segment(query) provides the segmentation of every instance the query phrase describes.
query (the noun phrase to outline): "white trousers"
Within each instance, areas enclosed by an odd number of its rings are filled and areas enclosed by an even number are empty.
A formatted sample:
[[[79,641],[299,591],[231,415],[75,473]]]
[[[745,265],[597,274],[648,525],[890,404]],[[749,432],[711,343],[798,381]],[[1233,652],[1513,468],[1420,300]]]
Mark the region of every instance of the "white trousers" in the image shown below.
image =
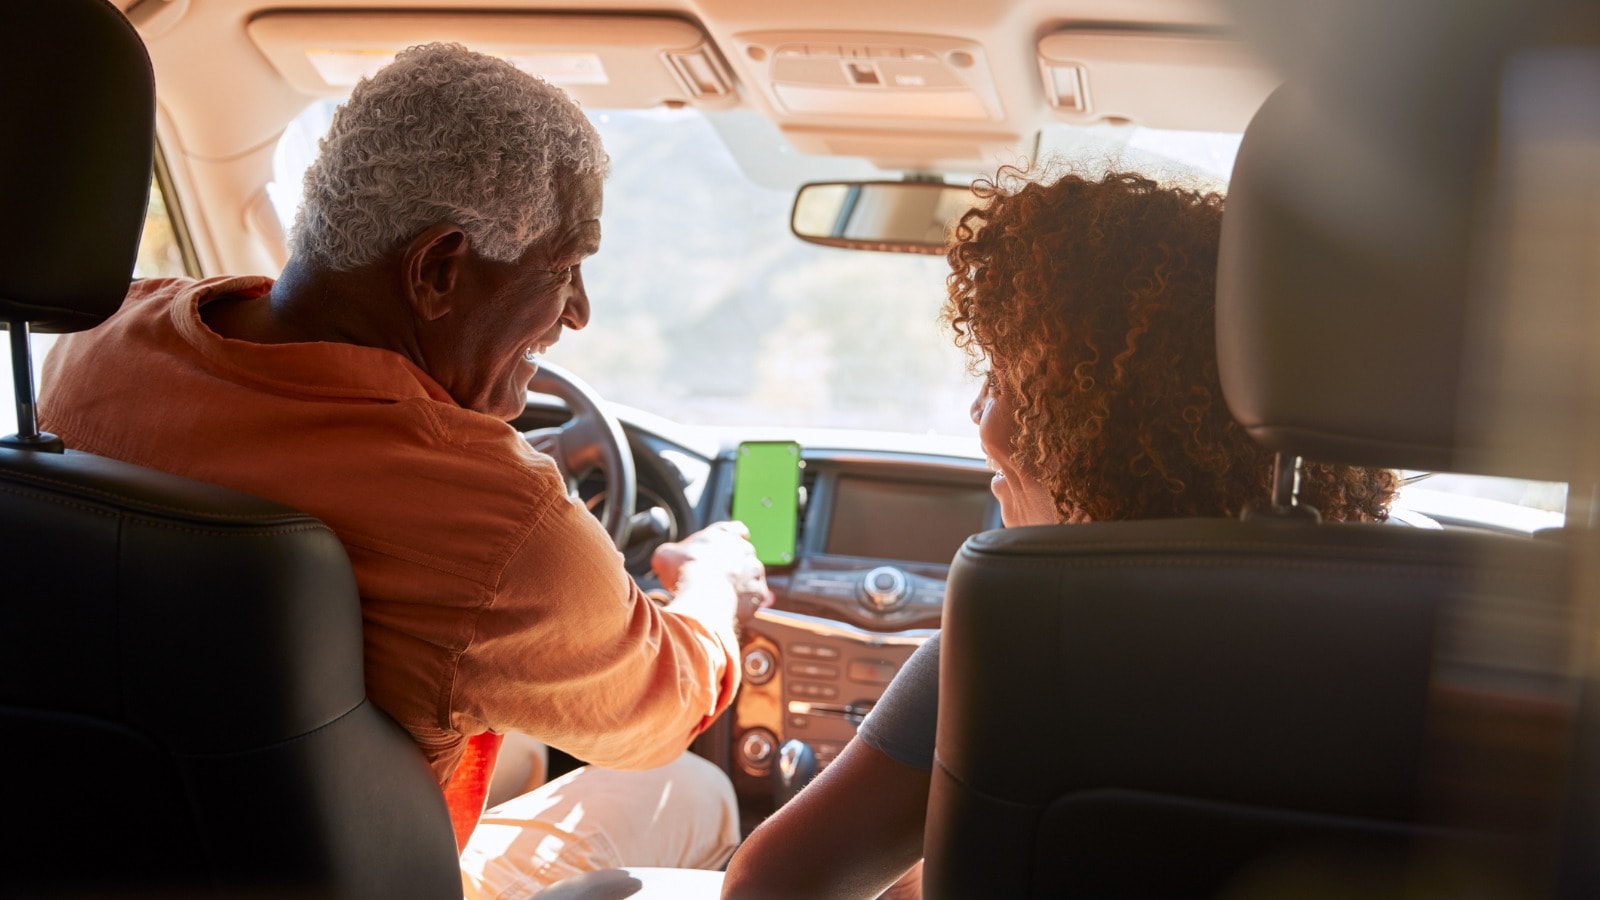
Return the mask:
[[[466,900],[523,900],[560,879],[585,872],[624,866],[720,869],[740,841],[740,824],[736,798],[730,781],[722,771],[701,757],[688,753],[657,769],[628,772],[585,766],[485,812],[460,858]]]

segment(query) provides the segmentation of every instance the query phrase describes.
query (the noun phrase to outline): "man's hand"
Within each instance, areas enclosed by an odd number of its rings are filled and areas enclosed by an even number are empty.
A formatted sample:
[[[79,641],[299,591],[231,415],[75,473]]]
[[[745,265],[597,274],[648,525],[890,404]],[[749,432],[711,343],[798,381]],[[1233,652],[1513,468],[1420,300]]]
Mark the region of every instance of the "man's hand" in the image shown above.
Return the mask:
[[[720,577],[732,586],[736,600],[732,615],[741,624],[750,619],[758,608],[772,603],[773,596],[765,581],[764,568],[757,558],[746,527],[737,521],[717,522],[679,541],[662,544],[654,551],[652,569],[665,587],[679,595],[670,608],[685,612],[678,604],[703,583]]]

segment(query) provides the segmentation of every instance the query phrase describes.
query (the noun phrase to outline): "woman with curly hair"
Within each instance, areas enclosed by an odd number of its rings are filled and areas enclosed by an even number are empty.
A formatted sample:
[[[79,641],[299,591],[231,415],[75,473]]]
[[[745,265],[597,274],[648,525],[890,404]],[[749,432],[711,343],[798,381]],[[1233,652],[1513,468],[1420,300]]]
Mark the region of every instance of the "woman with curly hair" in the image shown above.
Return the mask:
[[[1164,187],[1141,175],[1114,172],[1095,182],[1071,175],[1050,184],[1026,183],[1010,191],[996,183],[980,183],[975,191],[991,203],[962,216],[951,251],[950,299],[944,314],[960,345],[988,372],[972,413],[997,474],[994,486],[1006,525],[1200,516],[1237,516],[1247,504],[1269,498],[1273,454],[1256,444],[1232,418],[1222,396],[1214,348],[1215,270],[1224,200],[1220,194]],[[1330,520],[1382,521],[1398,481],[1392,471],[1307,463],[1300,498]]]
[[[1005,526],[1204,516],[1232,516],[1271,497],[1273,455],[1250,439],[1225,406],[1218,374],[1214,322],[1216,264],[1224,200],[1220,194],[1165,186],[1139,174],[1111,173],[1095,180],[1070,174],[1047,185],[1014,168],[974,187],[983,204],[962,215],[950,251],[949,299],[943,316],[984,380],[972,409]],[[919,859],[934,747],[939,641],[936,635],[912,656],[853,740],[823,774],[753,833],[731,861],[723,897],[874,897],[890,887],[895,895],[919,894]],[[1382,521],[1399,481],[1393,471],[1307,463],[1300,498],[1333,521]]]

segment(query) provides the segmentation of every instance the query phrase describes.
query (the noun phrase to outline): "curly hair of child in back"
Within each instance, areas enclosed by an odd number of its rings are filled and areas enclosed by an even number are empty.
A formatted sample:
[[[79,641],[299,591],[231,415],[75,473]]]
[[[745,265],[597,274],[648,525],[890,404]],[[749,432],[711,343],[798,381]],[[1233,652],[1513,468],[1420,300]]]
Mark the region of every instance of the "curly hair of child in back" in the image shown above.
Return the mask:
[[[1217,192],[1166,186],[1140,174],[1113,172],[1095,179],[1069,173],[1045,184],[1010,166],[973,186],[981,204],[961,216],[947,257],[951,268],[944,318],[975,369],[987,367],[992,389],[1009,392],[1014,406],[1013,461],[1028,468],[1050,491],[1062,521],[1107,521],[1156,517],[1237,516],[1248,503],[1265,504],[1270,497],[1274,455],[1254,442],[1228,412],[1219,381],[1214,326],[1217,255],[1225,198]],[[1299,497],[1331,521],[1382,521],[1400,480],[1394,471],[1306,462]]]

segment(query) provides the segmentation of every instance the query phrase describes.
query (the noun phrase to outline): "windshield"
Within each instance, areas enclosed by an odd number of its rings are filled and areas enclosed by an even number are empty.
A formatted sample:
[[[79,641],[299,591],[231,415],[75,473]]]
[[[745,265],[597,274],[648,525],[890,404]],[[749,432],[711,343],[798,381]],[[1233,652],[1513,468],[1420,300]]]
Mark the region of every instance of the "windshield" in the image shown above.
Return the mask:
[[[806,180],[887,177],[860,160],[837,160],[797,155],[763,117],[746,112],[662,110],[590,112],[614,160],[605,200],[602,250],[584,269],[594,306],[591,328],[568,334],[551,354],[612,400],[686,424],[789,428],[844,427],[953,437],[976,446],[967,410],[975,387],[938,319],[947,268],[943,258],[843,250],[804,243],[788,233],[788,211],[795,189]],[[1048,166],[1116,165],[1223,189],[1240,136],[1103,126],[1087,129],[1061,125],[1044,129],[1034,153]],[[1565,485],[1441,475],[1407,485],[1398,504],[1460,524],[1482,523],[1529,531],[1561,524]],[[278,147],[270,194],[285,225],[292,221],[303,173],[335,108],[332,100],[311,106],[287,130]],[[154,187],[136,277],[183,272],[160,190]],[[0,391],[11,396],[9,352],[0,344]],[[16,430],[14,407],[0,406],[0,435]],[[55,336],[34,335],[36,368]]]
[[[848,428],[947,436],[975,443],[968,408],[976,387],[938,319],[948,268],[943,258],[837,249],[805,243],[788,233],[789,210],[797,187],[809,180],[895,178],[861,161],[809,157],[796,153],[764,117],[745,111],[714,113],[665,109],[590,112],[613,160],[602,217],[602,251],[583,267],[593,306],[590,328],[566,335],[550,356],[595,386],[605,398],[685,424],[790,428]],[[1124,125],[1060,126],[1043,128],[1033,152],[1047,171],[1116,166],[1205,189],[1225,190],[1240,135],[1166,131]],[[1565,486],[1513,480],[1443,476],[1406,485],[1397,507],[1443,516],[1458,524],[1488,523],[1526,531],[1560,524]],[[332,116],[333,101],[313,105],[287,130],[278,150],[273,198],[286,227],[299,200],[300,178]],[[971,173],[946,179],[970,183]]]
[[[613,161],[606,189],[600,253],[583,266],[593,309],[589,328],[567,334],[548,356],[586,379],[606,398],[686,424],[864,429],[971,437],[968,409],[975,387],[939,318],[948,267],[942,257],[842,250],[804,243],[789,233],[789,210],[801,182],[831,177],[896,177],[855,160],[832,160],[798,155],[755,113],[663,109],[589,112]],[[1222,187],[1239,135],[1202,135],[1129,128],[1061,128],[1046,129],[1037,148],[1041,158],[1118,160],[1164,176],[1193,165],[1207,186]],[[300,176],[331,116],[332,102],[308,109],[282,141],[273,196],[286,224],[298,199]],[[949,179],[967,184],[972,174]]]
[[[971,433],[963,360],[937,322],[948,265],[939,257],[846,251],[806,244],[788,233],[792,189],[760,185],[748,180],[706,118],[691,110],[594,114],[614,165],[605,195],[601,251],[584,269],[594,313],[589,329],[566,336],[550,356],[583,375],[607,397],[687,423],[838,427],[959,434]]]

